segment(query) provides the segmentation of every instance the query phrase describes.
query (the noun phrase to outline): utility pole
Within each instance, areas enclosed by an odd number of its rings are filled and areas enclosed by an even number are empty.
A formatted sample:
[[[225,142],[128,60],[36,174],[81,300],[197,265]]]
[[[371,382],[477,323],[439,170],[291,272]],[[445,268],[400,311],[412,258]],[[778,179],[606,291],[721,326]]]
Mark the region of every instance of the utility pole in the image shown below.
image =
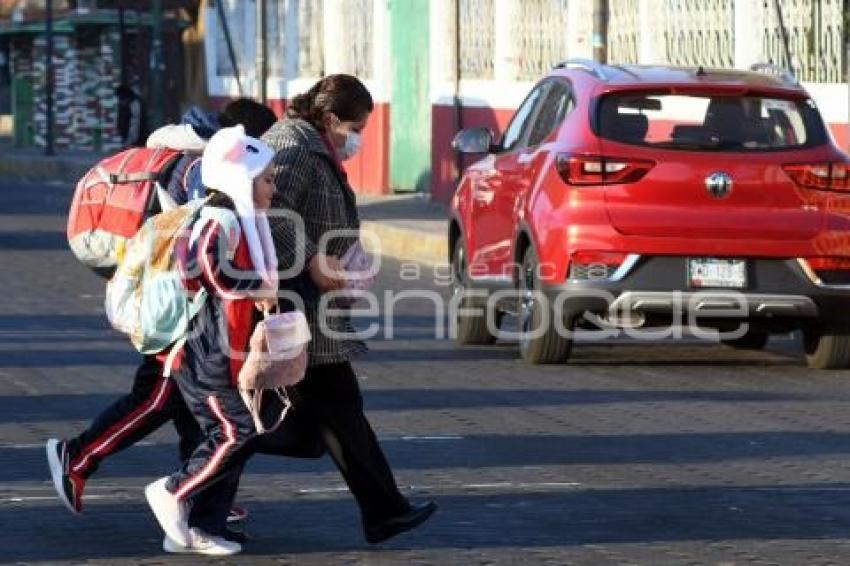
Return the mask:
[[[599,63],[607,63],[608,8],[608,0],[593,0],[593,30],[592,39],[593,59]]]
[[[153,87],[152,98],[152,127],[158,127],[163,123],[164,87],[165,89],[163,47],[163,0],[152,0],[152,45],[150,58],[151,82]]]
[[[267,82],[268,74],[266,37],[267,35],[266,0],[256,0],[257,39],[256,66],[255,64],[258,84],[258,97],[264,105],[267,101]]]
[[[53,4],[52,0],[46,0],[45,13],[46,46],[45,91],[46,113],[45,154],[49,156],[54,155],[54,110],[53,105],[54,83],[53,60]]]

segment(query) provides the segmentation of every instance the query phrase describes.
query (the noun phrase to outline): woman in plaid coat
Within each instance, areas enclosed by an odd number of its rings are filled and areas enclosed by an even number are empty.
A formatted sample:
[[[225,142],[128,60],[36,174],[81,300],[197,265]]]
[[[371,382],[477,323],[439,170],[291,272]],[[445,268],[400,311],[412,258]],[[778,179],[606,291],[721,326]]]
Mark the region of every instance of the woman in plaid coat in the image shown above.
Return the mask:
[[[351,245],[359,240],[359,221],[355,198],[341,163],[356,153],[373,106],[371,95],[357,78],[347,75],[331,75],[321,80],[306,93],[296,97],[288,109],[286,119],[279,121],[262,138],[276,153],[273,162],[276,189],[269,215],[281,273],[281,289],[294,291],[300,299],[312,333],[306,377],[291,393],[298,417],[307,419],[317,430],[359,504],[367,540],[376,543],[413,528],[426,520],[437,508],[433,502],[412,506],[399,492],[392,473],[370,425],[364,414],[360,389],[350,360],[367,351],[365,344],[354,336],[354,329],[347,313],[332,317],[320,312],[321,294],[343,288],[345,280],[339,259]]]

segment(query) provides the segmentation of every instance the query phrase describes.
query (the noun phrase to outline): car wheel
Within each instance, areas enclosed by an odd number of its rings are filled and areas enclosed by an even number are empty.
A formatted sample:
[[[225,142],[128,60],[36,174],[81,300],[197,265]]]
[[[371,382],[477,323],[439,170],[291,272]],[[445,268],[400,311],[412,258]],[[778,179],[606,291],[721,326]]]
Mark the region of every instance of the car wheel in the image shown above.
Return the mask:
[[[815,369],[844,369],[850,367],[850,335],[840,334],[829,334],[812,331],[805,331],[804,336],[804,345],[808,367]]]
[[[760,350],[765,347],[769,339],[769,333],[762,330],[751,329],[739,338],[724,340],[720,341],[726,345],[736,349],[747,350]]]
[[[559,334],[558,329],[554,322],[554,310],[548,301],[541,301],[538,293],[541,288],[538,267],[538,260],[533,248],[529,248],[524,254],[521,271],[518,278],[519,298],[520,302],[519,311],[520,338],[519,342],[521,357],[526,361],[533,364],[555,364],[567,362],[572,346],[572,339]],[[538,331],[542,324],[546,325],[545,331]],[[567,324],[567,328],[572,328],[572,324]]]
[[[455,313],[457,330],[456,341],[458,345],[484,345],[493,343],[496,339],[495,335],[490,332],[487,325],[486,300],[482,297],[473,297],[464,295],[457,303],[457,309]],[[452,291],[455,296],[465,292],[470,289],[467,268],[467,257],[464,243],[459,241],[455,246],[452,256],[451,268],[452,282]],[[481,314],[460,315],[459,310],[477,308],[481,309]],[[499,318],[497,317],[496,322],[498,327]]]

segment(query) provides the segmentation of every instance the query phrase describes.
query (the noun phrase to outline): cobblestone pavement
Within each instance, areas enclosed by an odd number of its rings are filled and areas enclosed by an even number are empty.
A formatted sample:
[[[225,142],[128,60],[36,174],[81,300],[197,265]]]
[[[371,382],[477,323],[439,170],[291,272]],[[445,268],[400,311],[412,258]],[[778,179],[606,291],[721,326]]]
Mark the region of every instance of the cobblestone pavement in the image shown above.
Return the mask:
[[[739,352],[714,343],[691,340],[642,343],[621,339],[600,342],[582,335],[572,365],[531,368],[518,361],[515,344],[504,342],[491,347],[458,349],[450,341],[435,339],[435,309],[428,300],[401,299],[393,316],[395,337],[372,339],[370,355],[358,364],[370,416],[404,489],[413,498],[435,498],[441,507],[437,515],[418,530],[375,548],[363,541],[356,507],[330,462],[259,457],[249,463],[239,498],[252,511],[246,553],[224,563],[329,564],[736,564],[842,565],[850,563],[850,390],[847,372],[818,372],[805,369],[796,340],[776,336],[765,352]],[[70,193],[66,186],[0,186],[0,355],[0,558],[3,562],[132,564],[197,563],[199,559],[164,555],[160,550],[161,534],[143,500],[141,486],[175,467],[176,451],[170,426],[106,462],[87,488],[86,514],[74,519],[54,498],[42,446],[48,436],[73,434],[114,397],[128,390],[137,356],[122,337],[108,330],[101,306],[103,283],[77,264],[65,247],[63,216]],[[386,263],[382,289],[411,289],[417,284],[399,279],[399,264]],[[423,285],[443,297],[446,290],[429,282]]]

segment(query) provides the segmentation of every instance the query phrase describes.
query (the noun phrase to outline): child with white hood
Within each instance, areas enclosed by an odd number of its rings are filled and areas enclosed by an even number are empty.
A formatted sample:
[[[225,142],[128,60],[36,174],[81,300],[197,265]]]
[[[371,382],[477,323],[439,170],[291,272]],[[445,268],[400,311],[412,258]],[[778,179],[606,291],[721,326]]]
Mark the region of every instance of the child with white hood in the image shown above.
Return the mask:
[[[246,356],[258,309],[276,306],[277,280],[276,256],[266,215],[274,190],[271,149],[261,141],[245,135],[242,125],[220,130],[211,137],[203,153],[201,167],[202,180],[211,195],[193,228],[184,269],[190,291],[204,288],[209,296],[200,312],[192,320],[185,345],[173,375],[187,406],[203,429],[205,438],[176,472],[146,486],[147,500],[166,535],[163,546],[166,551],[225,555],[238,553],[242,547],[237,543],[226,540],[212,529],[208,532],[188,526],[190,502],[195,495],[220,481],[213,489],[222,489],[224,496],[215,498],[221,506],[221,529],[235,497],[241,466],[234,456],[257,432],[251,415],[236,388],[237,378]]]

